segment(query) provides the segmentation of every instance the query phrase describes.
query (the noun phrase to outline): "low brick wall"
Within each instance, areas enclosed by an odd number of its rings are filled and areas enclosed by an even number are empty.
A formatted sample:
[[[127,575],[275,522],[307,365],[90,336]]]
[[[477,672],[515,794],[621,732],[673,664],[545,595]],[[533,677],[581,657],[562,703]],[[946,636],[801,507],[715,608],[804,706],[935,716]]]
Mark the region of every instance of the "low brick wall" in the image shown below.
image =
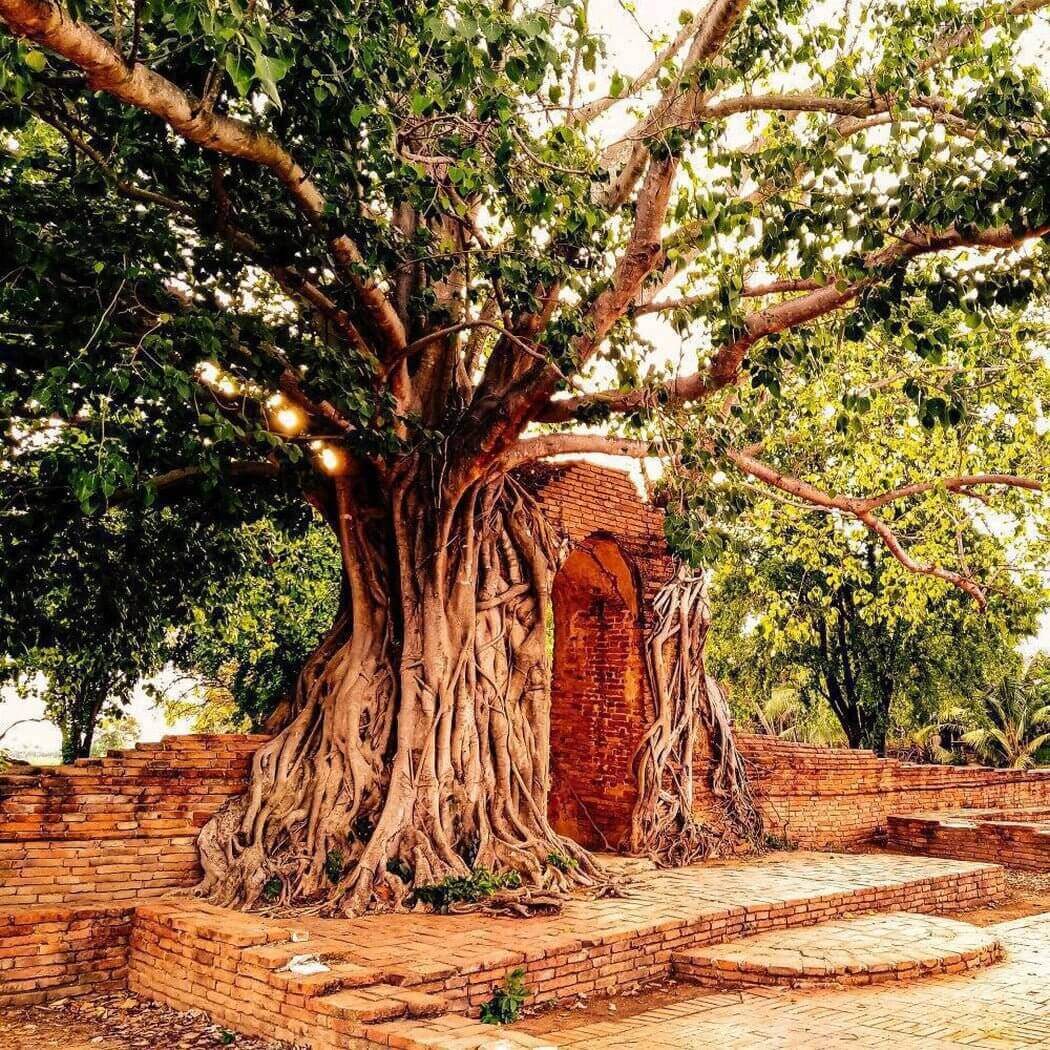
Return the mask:
[[[0,1005],[21,1005],[125,986],[132,901],[195,883],[200,873],[195,840],[200,828],[225,800],[243,790],[250,758],[264,737],[213,735],[175,738],[67,766],[18,769],[0,777]]]
[[[1011,867],[1035,871],[1050,871],[1050,808],[1010,810],[961,811],[957,813],[926,813],[906,815],[890,815],[888,819],[888,842],[893,847],[926,855],[959,859],[988,860]]]
[[[877,757],[870,751],[829,748],[781,741],[769,737],[744,735],[737,740],[751,775],[765,820],[767,833],[808,849],[859,844],[886,833],[890,815],[977,808],[1025,808],[1050,804],[1050,769],[1025,771],[915,764]],[[698,794],[699,805],[705,804],[702,792]]]
[[[242,792],[251,756],[265,737],[234,735],[179,736],[66,766],[31,768],[0,776],[0,906],[76,904],[92,901],[119,902],[160,893],[173,887],[192,885],[200,875],[195,841],[201,827],[229,797]]]
[[[36,1004],[60,998],[120,988],[126,986],[128,965],[128,946],[132,920],[132,909],[118,906],[87,906],[79,908],[49,907],[0,910],[0,1005],[9,1007]]]

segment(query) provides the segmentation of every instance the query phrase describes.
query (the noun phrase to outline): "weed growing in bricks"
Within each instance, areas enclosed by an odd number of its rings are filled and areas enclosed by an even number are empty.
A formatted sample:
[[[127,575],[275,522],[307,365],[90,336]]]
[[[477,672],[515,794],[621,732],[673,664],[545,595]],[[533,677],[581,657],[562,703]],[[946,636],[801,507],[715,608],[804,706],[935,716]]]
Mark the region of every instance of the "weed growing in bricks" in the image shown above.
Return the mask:
[[[330,850],[326,855],[324,869],[327,877],[334,884],[338,883],[341,879],[346,869],[346,856],[342,850],[337,847]]]
[[[487,1024],[509,1024],[518,1020],[522,1006],[530,993],[524,983],[525,970],[519,967],[510,973],[501,984],[495,988],[492,997],[481,1006],[480,1020]]]
[[[272,903],[278,899],[281,893],[283,884],[279,877],[273,876],[264,885],[262,891],[262,899],[268,903]]]

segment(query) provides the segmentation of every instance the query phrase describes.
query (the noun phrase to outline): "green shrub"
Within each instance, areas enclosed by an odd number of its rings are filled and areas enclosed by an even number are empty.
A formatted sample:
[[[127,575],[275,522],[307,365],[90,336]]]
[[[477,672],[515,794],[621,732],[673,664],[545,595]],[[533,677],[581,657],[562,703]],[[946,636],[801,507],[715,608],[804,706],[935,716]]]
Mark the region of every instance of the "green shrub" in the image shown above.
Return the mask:
[[[346,868],[346,858],[341,848],[335,847],[326,854],[324,869],[328,878],[333,884],[337,884],[342,878]]]
[[[269,902],[276,901],[280,895],[284,884],[279,876],[272,876],[264,885],[262,891],[262,897],[264,901]]]
[[[517,889],[522,885],[519,872],[494,873],[484,868],[477,868],[468,876],[450,876],[437,883],[418,886],[414,893],[415,899],[431,907],[436,912],[445,914],[454,903],[477,903],[503,889]]]
[[[553,851],[548,854],[547,859],[548,864],[563,873],[567,873],[572,870],[578,868],[578,861],[564,853],[557,851]]]

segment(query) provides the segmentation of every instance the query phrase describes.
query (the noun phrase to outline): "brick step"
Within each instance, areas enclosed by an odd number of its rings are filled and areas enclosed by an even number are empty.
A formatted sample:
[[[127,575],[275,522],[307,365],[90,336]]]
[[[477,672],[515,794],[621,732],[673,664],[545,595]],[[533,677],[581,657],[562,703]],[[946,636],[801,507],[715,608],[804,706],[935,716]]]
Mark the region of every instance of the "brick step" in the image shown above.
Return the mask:
[[[342,991],[316,999],[313,1005],[323,1014],[342,1020],[366,1025],[394,1020],[399,1018],[420,1019],[436,1017],[445,1013],[448,1005],[444,997],[386,984],[378,984],[370,987]]]
[[[383,985],[382,974],[352,962],[333,961],[330,957],[321,962],[327,968],[321,972],[299,973],[294,969],[282,968],[270,974],[269,983],[283,991],[310,998],[326,996],[339,991],[369,988]]]
[[[673,973],[681,979],[716,987],[864,985],[970,970],[995,963],[1003,957],[1000,942],[990,931],[941,917],[897,912],[864,915],[800,928],[768,932],[751,937],[676,953],[672,960]]]

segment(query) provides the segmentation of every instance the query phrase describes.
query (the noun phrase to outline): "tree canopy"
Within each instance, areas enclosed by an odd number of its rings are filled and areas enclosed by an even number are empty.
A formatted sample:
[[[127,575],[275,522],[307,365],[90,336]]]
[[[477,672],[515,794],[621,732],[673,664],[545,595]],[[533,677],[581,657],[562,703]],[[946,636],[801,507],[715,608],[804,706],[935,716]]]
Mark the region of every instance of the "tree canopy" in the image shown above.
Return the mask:
[[[983,614],[965,593],[907,569],[877,535],[851,519],[723,471],[713,478],[681,474],[663,482],[671,501],[671,537],[691,558],[714,566],[712,670],[735,686],[734,699],[753,709],[781,685],[797,689],[807,706],[830,704],[850,744],[883,750],[892,719],[898,731],[935,720],[941,708],[978,694],[1009,664],[1021,665],[1016,643],[1036,629],[1038,614],[1048,608],[1048,516],[1046,504],[1014,492],[992,501],[976,487],[931,486],[882,509],[883,521],[931,563],[959,562],[969,576],[981,579],[989,601]],[[971,328],[960,310],[944,309],[935,322],[952,335],[924,368],[902,368],[892,350],[894,340],[913,341],[913,316],[929,319],[928,305],[921,301],[871,329],[865,341],[836,348],[834,370],[804,361],[794,372],[784,397],[770,399],[762,388],[742,392],[723,428],[737,445],[760,442],[764,461],[790,476],[819,478],[837,491],[885,491],[910,478],[987,470],[1038,478],[1044,469],[1047,422],[1040,407],[1050,400],[1047,335],[1038,309],[1017,325]],[[693,432],[684,419],[681,444],[687,448]]]

